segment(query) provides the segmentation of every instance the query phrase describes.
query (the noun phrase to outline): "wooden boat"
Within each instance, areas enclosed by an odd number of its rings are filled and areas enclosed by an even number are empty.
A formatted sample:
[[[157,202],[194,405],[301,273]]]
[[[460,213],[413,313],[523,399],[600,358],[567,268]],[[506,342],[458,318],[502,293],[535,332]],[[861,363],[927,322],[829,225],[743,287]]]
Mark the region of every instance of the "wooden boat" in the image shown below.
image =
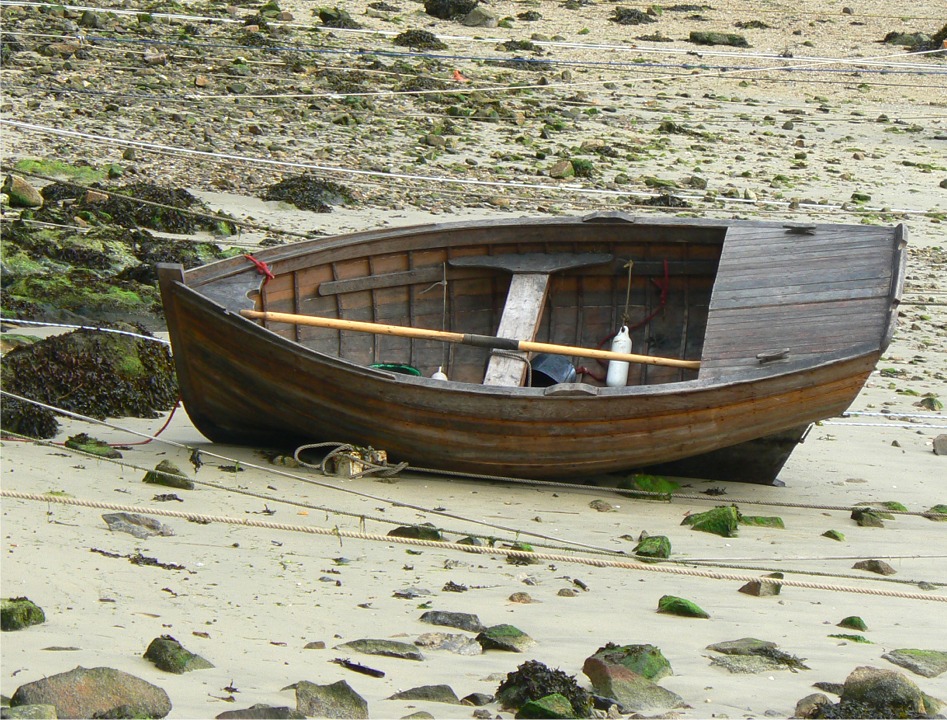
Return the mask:
[[[906,238],[905,227],[726,221],[598,213],[586,216],[463,222],[371,231],[268,248],[253,256],[235,257],[184,272],[180,265],[159,266],[161,291],[184,405],[196,428],[214,442],[288,447],[291,442],[339,441],[385,450],[389,458],[422,467],[503,476],[588,479],[591,475],[638,470],[707,478],[771,483],[811,423],[840,414],[852,403],[892,337],[903,280]],[[635,353],[656,359],[628,365],[627,382],[611,388],[602,380],[608,364],[569,349],[607,350],[622,324],[628,325]],[[356,330],[309,326],[299,316],[394,326]],[[489,343],[496,336],[553,345],[553,353],[528,354],[529,344]],[[452,342],[404,336],[405,329],[457,336]],[[291,314],[279,321],[264,312]],[[431,378],[441,368],[450,379]]]

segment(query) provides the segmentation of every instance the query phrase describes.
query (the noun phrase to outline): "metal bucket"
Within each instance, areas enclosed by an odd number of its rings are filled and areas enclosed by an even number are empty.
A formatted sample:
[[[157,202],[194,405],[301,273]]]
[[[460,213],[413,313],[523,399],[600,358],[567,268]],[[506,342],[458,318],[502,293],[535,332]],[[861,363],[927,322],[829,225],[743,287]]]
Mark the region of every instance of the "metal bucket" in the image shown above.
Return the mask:
[[[540,353],[531,360],[531,387],[548,387],[560,383],[571,383],[576,381],[577,377],[575,368],[566,356]]]

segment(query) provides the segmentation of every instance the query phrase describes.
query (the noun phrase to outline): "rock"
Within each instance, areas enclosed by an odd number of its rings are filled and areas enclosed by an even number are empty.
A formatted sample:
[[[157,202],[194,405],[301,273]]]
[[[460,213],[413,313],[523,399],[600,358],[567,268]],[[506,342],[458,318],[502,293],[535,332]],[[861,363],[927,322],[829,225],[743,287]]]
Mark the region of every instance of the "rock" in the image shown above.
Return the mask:
[[[741,660],[732,662],[719,658],[711,658],[712,663],[723,666],[732,672],[758,672],[773,669],[809,670],[802,660],[786,652],[779,650],[775,643],[754,638],[742,638],[737,640],[720,642],[707,646],[708,650],[722,654],[726,657],[749,658],[761,658],[767,662],[759,663],[751,660],[745,662]]]
[[[549,177],[556,179],[565,179],[574,177],[575,171],[573,164],[570,160],[563,160],[555,163],[549,170]]]
[[[108,513],[101,516],[112,532],[126,532],[140,539],[155,536],[173,536],[173,531],[156,519],[142,515],[123,512],[119,513]]]
[[[739,588],[739,592],[750,595],[762,597],[773,596],[779,596],[782,587],[780,584],[763,580],[751,580]]]
[[[942,456],[947,456],[947,434],[942,434],[935,437],[933,441],[933,451],[935,455]],[[947,181],[945,181],[944,187],[947,187]]]
[[[79,21],[79,25],[86,28],[95,29],[103,29],[106,24],[101,14],[87,9],[82,15]]]
[[[862,632],[867,631],[867,626],[863,619],[857,616],[848,616],[840,621],[837,625],[839,627],[855,630]]]
[[[589,504],[590,508],[599,512],[615,512],[616,508],[612,504],[605,500],[601,499],[594,499]]]
[[[650,536],[641,540],[635,547],[633,551],[640,558],[666,559],[670,557],[671,551],[671,544],[669,538],[665,536]]]
[[[0,601],[0,630],[5,631],[16,631],[45,622],[45,615],[42,609],[26,597],[18,598],[5,598]]]
[[[469,656],[482,654],[483,648],[475,639],[465,635],[459,634],[435,633],[425,633],[414,640],[417,646],[434,650],[445,650],[460,655]]]
[[[884,522],[879,514],[869,508],[853,508],[851,515],[851,519],[855,520],[858,526],[865,527],[884,527]]]
[[[930,520],[937,521],[947,521],[947,504],[938,504],[933,506],[926,511],[926,515]]]
[[[612,665],[620,665],[643,677],[655,681],[673,674],[672,667],[659,648],[650,644],[639,644],[618,646],[610,643],[600,648],[590,657]]]
[[[444,539],[438,529],[434,526],[425,522],[424,524],[397,527],[388,532],[387,535],[393,537],[400,537],[425,540],[434,541],[441,541]]]
[[[299,720],[307,717],[295,709],[286,706],[281,706],[277,707],[264,704],[256,704],[248,708],[240,710],[226,711],[215,716],[215,720]]]
[[[168,460],[162,460],[153,471],[148,471],[142,481],[146,483],[155,484],[181,489],[194,489],[194,483],[173,463]]]
[[[475,638],[485,650],[500,650],[514,652],[523,652],[530,647],[535,644],[535,640],[514,626],[507,624],[501,624],[486,628]]]
[[[924,677],[932,678],[938,676],[947,671],[947,652],[943,651],[914,649],[898,649],[882,655],[883,658],[893,663]]]
[[[514,592],[509,596],[508,601],[519,604],[530,604],[536,602],[528,593],[524,592]]]
[[[495,13],[479,5],[469,12],[462,20],[462,24],[468,27],[475,27],[496,28],[500,20]]]
[[[438,702],[449,704],[460,704],[460,700],[450,686],[445,684],[439,684],[437,685],[426,685],[413,688],[396,693],[388,697],[389,700],[412,700]]]
[[[105,667],[87,669],[78,667],[73,670],[48,677],[19,687],[10,700],[10,707],[35,704],[55,705],[58,718],[128,717],[163,718],[171,711],[171,702],[166,692],[160,688],[125,672]]]
[[[863,570],[887,576],[895,574],[897,571],[889,564],[884,561],[873,559],[856,562],[852,567],[855,569]]]
[[[833,530],[828,530],[821,535],[823,536],[836,541],[843,542],[845,539],[845,535],[839,531]]]
[[[485,628],[478,616],[474,614],[455,612],[430,610],[422,614],[419,621],[435,625],[451,627],[472,632],[482,632]]]
[[[557,592],[557,596],[564,597],[577,597],[579,594],[578,590],[571,588],[562,588]]]
[[[195,670],[214,668],[213,664],[201,657],[188,651],[175,639],[168,634],[154,639],[144,653],[143,657],[153,663],[158,669],[175,674],[181,674]]]
[[[570,700],[557,692],[543,697],[537,700],[531,700],[524,704],[515,715],[516,718],[576,719]]]
[[[8,707],[3,707],[0,711],[0,717],[5,719],[38,720],[57,720],[56,706],[52,705],[37,704],[33,705],[24,705],[12,708]]]
[[[741,35],[733,33],[728,33],[709,31],[691,31],[689,35],[689,41],[696,44],[705,45],[724,45],[738,47],[749,47],[747,40]]]
[[[740,515],[736,506],[731,505],[727,506],[719,506],[706,512],[689,515],[682,521],[682,525],[690,525],[692,529],[715,534],[725,537],[735,537],[738,533]]]
[[[831,701],[827,696],[822,693],[814,693],[799,700],[796,704],[793,717],[798,718],[819,718],[824,717],[823,712],[824,706],[831,705]]]
[[[923,717],[928,716],[923,692],[909,679],[899,672],[862,666],[853,671],[845,681],[840,700],[841,717],[873,717],[890,718]]]
[[[425,13],[434,17],[446,20],[467,16],[479,4],[479,0],[424,0],[424,7]]]
[[[596,692],[620,703],[626,712],[657,713],[686,705],[681,697],[623,666],[606,662],[593,655],[584,662],[583,671],[589,678],[593,688]]]
[[[30,208],[41,207],[43,204],[43,197],[40,192],[21,177],[14,175],[7,175],[1,191],[9,197],[9,202],[11,207],[23,207]]]
[[[495,697],[486,693],[475,692],[468,695],[461,699],[461,704],[471,706],[480,707],[488,704],[494,701]]]
[[[336,649],[350,650],[370,655],[376,655],[418,661],[423,660],[423,656],[414,645],[402,642],[383,639],[359,639],[335,646]]]
[[[368,703],[343,680],[334,683],[327,685],[319,685],[306,681],[299,681],[295,686],[297,706],[297,710],[306,717],[357,719],[369,719]]]
[[[769,657],[748,655],[719,655],[710,657],[711,665],[725,669],[733,674],[758,674],[766,672],[771,672],[788,669],[783,665]]]
[[[671,614],[687,617],[692,617],[706,619],[710,617],[708,613],[691,601],[671,595],[665,595],[658,600],[658,613]]]

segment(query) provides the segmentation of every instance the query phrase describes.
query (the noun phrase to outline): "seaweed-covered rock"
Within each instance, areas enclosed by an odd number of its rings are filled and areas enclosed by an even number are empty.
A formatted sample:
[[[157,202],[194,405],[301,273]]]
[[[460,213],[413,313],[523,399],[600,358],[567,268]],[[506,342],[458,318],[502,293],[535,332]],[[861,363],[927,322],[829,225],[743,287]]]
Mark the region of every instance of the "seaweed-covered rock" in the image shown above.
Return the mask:
[[[434,17],[446,20],[457,19],[467,15],[479,4],[479,0],[424,0],[424,9],[425,13]]]
[[[706,619],[710,617],[708,613],[691,601],[678,597],[669,595],[665,595],[658,600],[658,612],[668,614]]]
[[[627,711],[652,714],[684,706],[684,701],[680,696],[662,687],[622,665],[605,662],[596,656],[588,657],[583,666],[583,671],[589,678],[593,688],[598,694],[616,701]]]
[[[478,616],[474,614],[455,612],[430,610],[423,613],[420,618],[421,622],[442,626],[451,627],[471,632],[482,632],[485,628]]]
[[[168,460],[162,460],[153,470],[146,473],[143,479],[143,483],[156,484],[181,489],[191,490],[195,487],[194,482],[183,473],[175,464]]]
[[[535,640],[525,633],[512,625],[506,624],[490,626],[484,630],[475,639],[480,643],[484,650],[499,650],[515,652],[523,652],[530,647],[535,644]]]
[[[591,657],[598,659],[608,664],[621,665],[641,676],[655,681],[673,674],[672,667],[659,648],[650,644],[617,645],[609,643],[596,651]]]
[[[423,30],[413,29],[401,33],[394,38],[392,42],[397,45],[423,50],[442,50],[447,48],[448,46],[437,38],[433,33]]]
[[[45,622],[45,615],[42,609],[26,597],[18,598],[3,598],[0,602],[0,631],[15,631]]]
[[[318,16],[325,26],[333,28],[344,29],[361,29],[361,24],[354,20],[346,10],[335,7],[333,8],[320,8],[318,11]]]
[[[900,672],[863,666],[857,668],[846,678],[840,699],[837,717],[850,718],[863,718],[867,717],[892,718],[930,717],[924,693],[914,683]]]
[[[776,643],[761,640],[754,638],[742,638],[737,640],[720,642],[707,646],[708,650],[727,656],[761,658],[765,659],[763,663],[755,665],[750,663],[742,670],[740,664],[717,663],[728,667],[733,672],[756,672],[772,669],[808,670],[802,659],[778,649]]]
[[[531,700],[524,704],[515,714],[515,718],[531,719],[542,718],[540,719],[569,720],[577,717],[568,698],[558,693],[553,693],[537,700]]]
[[[85,433],[80,433],[70,437],[63,443],[66,447],[80,451],[89,454],[111,459],[118,459],[123,457],[121,453],[104,441],[92,437]]]
[[[437,702],[448,704],[460,704],[460,700],[450,686],[445,684],[438,684],[436,685],[428,685],[416,687],[401,691],[389,696],[389,700],[411,700]]]
[[[335,649],[345,649],[370,655],[377,655],[419,661],[423,660],[423,656],[414,645],[402,642],[383,639],[359,639],[337,645]]]
[[[727,506],[719,506],[709,511],[689,515],[682,521],[682,525],[690,525],[692,529],[715,534],[725,537],[733,537],[737,535],[741,516],[735,504]]]
[[[154,639],[144,653],[143,657],[153,663],[158,669],[175,674],[181,674],[195,670],[214,668],[214,665],[205,659],[187,650],[174,638],[169,635],[165,635]]]
[[[496,698],[501,708],[516,711],[531,701],[537,701],[551,695],[560,695],[568,700],[575,717],[584,718],[590,715],[592,706],[591,697],[577,683],[575,677],[557,669],[551,669],[539,661],[531,660],[520,665],[514,672],[509,673],[497,688]]]
[[[722,45],[738,47],[749,47],[749,44],[744,36],[734,33],[729,33],[710,31],[691,31],[689,35],[689,41],[696,44],[705,45]]]
[[[77,330],[68,334],[51,337],[31,345],[16,348],[5,356],[0,373],[4,389],[27,398],[100,419],[129,416],[151,418],[158,417],[157,410],[169,410],[177,401],[178,390],[170,353],[166,345],[149,340],[116,333],[85,330]],[[25,402],[9,407],[5,398],[0,419],[3,429],[36,437],[51,438],[59,428],[51,412],[37,408],[35,412],[26,412]],[[52,429],[52,434],[36,434]]]
[[[867,625],[861,617],[857,616],[849,616],[842,619],[837,625],[839,627],[863,632],[867,630]]]
[[[73,670],[44,678],[19,687],[10,700],[11,707],[40,704],[54,705],[59,718],[164,718],[171,710],[171,703],[166,691],[142,679],[119,670],[103,667],[89,669],[78,667]]]
[[[616,7],[612,16],[608,20],[623,25],[635,25],[653,23],[657,20],[647,13],[637,9],[622,7]]]
[[[428,523],[405,526],[400,526],[389,531],[387,535],[393,537],[399,537],[417,539],[432,541],[442,541],[444,539],[439,530],[433,525]]]
[[[248,708],[222,712],[215,716],[215,720],[303,720],[306,716],[297,710],[286,706],[272,706],[264,704],[256,704]]]
[[[327,685],[320,685],[305,681],[298,682],[295,686],[297,710],[307,717],[365,719],[369,718],[368,703],[344,680]]]
[[[740,515],[740,524],[748,526],[766,527],[784,529],[785,527],[783,520],[777,516],[752,516]]]
[[[668,537],[664,536],[649,536],[641,540],[634,549],[634,554],[640,558],[659,559],[668,559],[671,554],[671,543]]]
[[[947,651],[915,649],[897,649],[882,655],[883,658],[893,663],[924,677],[932,678],[940,675],[947,671]]]
[[[882,514],[870,508],[854,508],[851,514],[851,518],[861,527],[884,527]]]
[[[343,185],[322,179],[309,174],[304,174],[299,176],[284,179],[277,183],[267,187],[263,195],[263,199],[273,201],[283,201],[288,202],[303,210],[307,210],[319,213],[328,213],[332,211],[332,206],[351,202],[352,198],[351,192]]]

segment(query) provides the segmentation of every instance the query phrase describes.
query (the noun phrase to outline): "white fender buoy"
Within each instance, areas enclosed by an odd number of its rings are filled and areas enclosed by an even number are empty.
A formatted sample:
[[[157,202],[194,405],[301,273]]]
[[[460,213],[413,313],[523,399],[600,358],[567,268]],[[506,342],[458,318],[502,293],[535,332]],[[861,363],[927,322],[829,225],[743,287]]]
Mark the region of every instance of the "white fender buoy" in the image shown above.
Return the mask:
[[[442,366],[439,366],[436,372],[432,374],[432,379],[443,380],[448,380],[448,376],[443,371]]]
[[[608,364],[606,383],[607,387],[624,387],[627,383],[629,368],[629,362],[610,360]],[[627,326],[623,325],[613,338],[610,351],[622,353],[630,353],[632,348],[632,343]]]

